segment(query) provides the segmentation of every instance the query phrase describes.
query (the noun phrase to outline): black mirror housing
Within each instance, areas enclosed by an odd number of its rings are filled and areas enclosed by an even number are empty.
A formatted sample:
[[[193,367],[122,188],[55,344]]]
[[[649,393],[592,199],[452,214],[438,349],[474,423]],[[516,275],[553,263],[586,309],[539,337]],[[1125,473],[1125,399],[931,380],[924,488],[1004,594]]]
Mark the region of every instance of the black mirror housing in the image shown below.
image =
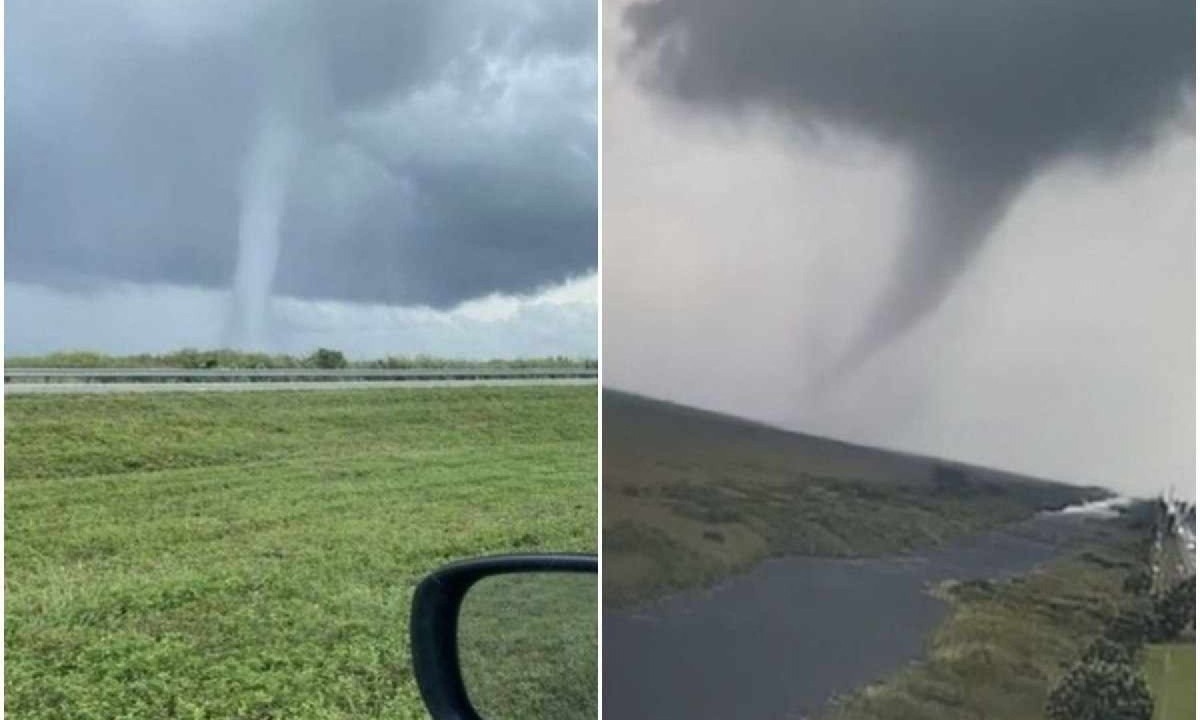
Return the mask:
[[[457,640],[458,620],[463,598],[475,583],[487,577],[506,574],[559,572],[596,574],[599,570],[597,556],[585,554],[515,554],[484,557],[451,563],[436,570],[420,582],[413,595],[410,618],[410,633],[413,668],[422,699],[434,720],[482,720],[469,699],[462,677]]]

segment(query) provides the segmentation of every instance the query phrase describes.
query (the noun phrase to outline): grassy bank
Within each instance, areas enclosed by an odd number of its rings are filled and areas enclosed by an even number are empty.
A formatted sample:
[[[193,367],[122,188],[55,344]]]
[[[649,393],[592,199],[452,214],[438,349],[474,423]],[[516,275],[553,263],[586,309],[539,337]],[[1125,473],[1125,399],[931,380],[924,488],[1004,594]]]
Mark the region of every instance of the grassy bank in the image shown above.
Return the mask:
[[[1196,660],[1194,643],[1149,645],[1144,651],[1143,668],[1155,702],[1154,720],[1193,720],[1196,716]]]
[[[951,614],[931,638],[927,656],[885,680],[843,699],[824,716],[824,720],[939,720],[952,717],[985,717],[991,720],[1027,720],[1044,717],[1046,699],[1059,678],[1126,600],[1120,587],[1145,550],[1138,533],[1114,523],[1089,546],[1028,575],[1007,581],[948,584],[937,591],[951,606]]]
[[[535,388],[218,394],[8,397],[6,404],[6,626],[5,711],[11,718],[347,718],[424,717],[409,666],[407,616],[411,590],[422,575],[444,561],[477,554],[521,550],[595,551],[596,423],[595,388]]]
[[[849,445],[760,426],[734,419],[608,391],[604,392],[604,502],[605,602],[622,606],[676,589],[707,584],[771,555],[792,554],[838,556],[891,554],[935,544],[1031,516],[1038,511],[1101,496],[1103,492]]]

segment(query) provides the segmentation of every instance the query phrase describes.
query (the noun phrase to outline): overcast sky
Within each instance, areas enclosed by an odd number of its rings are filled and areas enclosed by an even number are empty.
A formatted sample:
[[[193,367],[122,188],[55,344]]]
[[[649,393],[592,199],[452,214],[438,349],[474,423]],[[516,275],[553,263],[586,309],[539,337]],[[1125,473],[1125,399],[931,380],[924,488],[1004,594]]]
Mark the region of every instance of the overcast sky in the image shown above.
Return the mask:
[[[290,349],[304,342],[341,343],[351,354],[439,352],[452,347],[465,354],[595,354],[596,301],[577,292],[596,285],[596,14],[589,0],[530,0],[526,2],[365,0],[80,0],[68,3],[15,0],[6,4],[6,353],[89,347],[115,352],[224,344]],[[471,310],[486,301],[539,308],[484,321]]]
[[[1143,494],[1171,485],[1190,497],[1194,486],[1195,193],[1194,2],[1170,0],[1131,4],[1114,0],[869,2],[666,0],[634,7],[610,2],[605,15],[604,126],[604,357],[606,385],[758,419],[794,429]]]

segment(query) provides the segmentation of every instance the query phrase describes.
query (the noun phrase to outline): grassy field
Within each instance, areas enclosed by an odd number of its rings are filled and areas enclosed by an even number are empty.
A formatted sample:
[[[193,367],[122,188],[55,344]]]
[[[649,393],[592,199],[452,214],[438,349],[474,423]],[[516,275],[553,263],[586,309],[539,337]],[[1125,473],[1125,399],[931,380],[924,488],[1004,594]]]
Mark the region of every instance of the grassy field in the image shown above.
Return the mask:
[[[530,718],[596,720],[598,707],[597,676],[598,663],[597,600],[596,575],[544,573],[486,578],[469,590],[461,609],[459,631],[461,662],[466,690],[480,715],[495,720]]]
[[[5,561],[5,711],[10,718],[366,718],[425,716],[409,666],[407,616],[412,588],[422,575],[445,561],[483,553],[538,550],[595,551],[596,510],[596,389],[532,387],[248,394],[8,397],[6,404]]]
[[[1155,701],[1154,720],[1193,720],[1196,716],[1196,666],[1195,645],[1191,643],[1150,645],[1144,650],[1143,667]]]
[[[788,554],[838,556],[890,554],[932,545],[1031,516],[1035,512],[1105,495],[1102,491],[1039,481],[992,471],[855,446],[766,427],[731,418],[605,390],[604,401],[604,505],[605,603],[621,606],[681,588],[705,585],[768,556]]]
[[[931,639],[926,658],[905,668],[884,681],[842,699],[823,720],[941,720],[945,718],[987,718],[991,720],[1032,720],[1043,717],[1046,700],[1055,683],[1091,640],[1101,633],[1105,621],[1119,610],[1122,599],[1121,584],[1128,571],[1138,563],[1143,547],[1138,533],[1111,522],[1111,530],[1084,549],[1049,564],[1028,575],[1007,581],[949,584],[937,590],[951,605],[951,614]]]

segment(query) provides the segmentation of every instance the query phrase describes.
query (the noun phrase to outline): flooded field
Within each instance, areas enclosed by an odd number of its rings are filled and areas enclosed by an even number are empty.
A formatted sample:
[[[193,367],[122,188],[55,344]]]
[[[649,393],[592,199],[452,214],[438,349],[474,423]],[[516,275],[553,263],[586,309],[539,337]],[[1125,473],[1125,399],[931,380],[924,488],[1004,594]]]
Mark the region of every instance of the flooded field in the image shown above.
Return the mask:
[[[1054,513],[922,553],[899,557],[865,559],[773,558],[713,588],[681,593],[633,610],[604,612],[604,705],[607,716],[625,718],[806,718],[832,698],[871,682],[921,656],[927,636],[945,616],[947,606],[928,591],[936,583],[950,579],[995,579],[1025,573],[1069,548],[1095,521],[1086,513]]]

